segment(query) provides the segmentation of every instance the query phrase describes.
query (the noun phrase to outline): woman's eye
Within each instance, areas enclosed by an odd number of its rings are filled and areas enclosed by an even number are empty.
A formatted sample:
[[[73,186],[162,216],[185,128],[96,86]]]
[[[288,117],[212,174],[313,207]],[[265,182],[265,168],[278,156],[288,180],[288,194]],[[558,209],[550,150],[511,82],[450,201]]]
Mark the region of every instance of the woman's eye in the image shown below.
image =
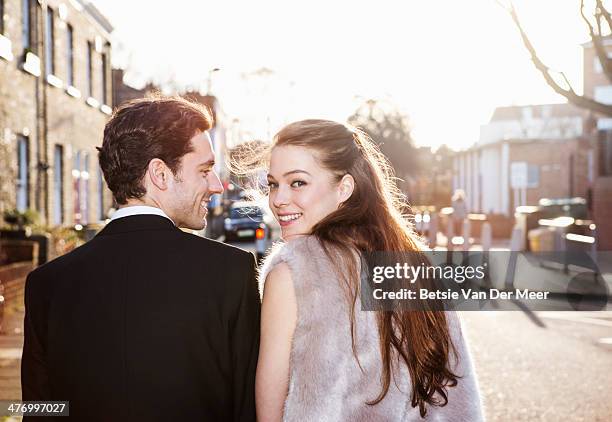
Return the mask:
[[[301,187],[307,184],[306,183],[306,182],[299,180],[295,180],[297,181],[292,182],[291,187],[298,188],[296,187]]]
[[[268,182],[268,189],[272,189],[277,187],[278,185],[274,182]]]

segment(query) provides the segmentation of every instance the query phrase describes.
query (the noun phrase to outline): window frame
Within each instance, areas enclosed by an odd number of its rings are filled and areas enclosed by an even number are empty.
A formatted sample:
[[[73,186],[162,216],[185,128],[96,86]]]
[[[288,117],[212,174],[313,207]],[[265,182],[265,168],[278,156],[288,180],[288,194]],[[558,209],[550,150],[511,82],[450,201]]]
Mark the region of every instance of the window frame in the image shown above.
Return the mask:
[[[74,51],[74,29],[71,24],[67,23],[66,28],[66,40],[67,44],[66,49],[66,59],[67,63],[66,76],[66,82],[67,86],[75,87],[75,80]]]
[[[5,2],[4,0],[0,0],[0,35],[5,35],[5,27],[4,16],[5,6]]]
[[[55,75],[55,33],[54,24],[55,20],[54,11],[49,5],[47,8],[45,15],[45,75]]]
[[[55,144],[53,152],[54,162],[53,166],[54,174],[53,178],[54,186],[53,190],[54,202],[54,224],[61,225],[65,222],[64,199],[64,167],[65,161],[64,146],[60,144]]]
[[[109,105],[108,98],[108,79],[107,75],[108,69],[107,60],[107,54],[102,52],[100,56],[101,58],[101,76],[102,74],[101,83],[102,92],[101,99],[103,105]]]
[[[30,142],[29,137],[22,134],[17,136],[17,158],[16,197],[16,209],[21,212],[26,211],[30,206],[30,188],[29,190],[30,178],[29,170],[30,162],[30,155],[29,146]]]
[[[94,47],[92,41],[87,41],[86,69],[87,89],[87,97],[93,98],[93,93],[94,89],[93,82],[93,55]]]

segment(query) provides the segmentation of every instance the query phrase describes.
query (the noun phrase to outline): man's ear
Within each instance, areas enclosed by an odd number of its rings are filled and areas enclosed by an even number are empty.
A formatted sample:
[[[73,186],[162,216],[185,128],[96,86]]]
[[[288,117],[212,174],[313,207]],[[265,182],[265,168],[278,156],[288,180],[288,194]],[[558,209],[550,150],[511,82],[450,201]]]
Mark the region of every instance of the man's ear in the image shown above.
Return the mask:
[[[342,203],[349,199],[353,192],[355,187],[355,183],[354,178],[349,174],[345,174],[342,178],[339,184],[339,199],[341,203]]]
[[[147,176],[150,182],[160,190],[165,190],[168,188],[168,184],[169,180],[172,175],[170,170],[162,159],[154,158],[149,163],[147,170]]]

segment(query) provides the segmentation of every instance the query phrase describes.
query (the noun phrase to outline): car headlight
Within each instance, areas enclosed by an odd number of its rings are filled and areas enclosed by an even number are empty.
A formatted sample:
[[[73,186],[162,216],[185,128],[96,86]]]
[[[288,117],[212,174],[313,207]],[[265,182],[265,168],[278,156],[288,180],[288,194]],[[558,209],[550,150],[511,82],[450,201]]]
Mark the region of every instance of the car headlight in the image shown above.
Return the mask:
[[[224,221],[224,226],[225,230],[231,230],[232,228],[231,220],[230,218],[226,218]]]

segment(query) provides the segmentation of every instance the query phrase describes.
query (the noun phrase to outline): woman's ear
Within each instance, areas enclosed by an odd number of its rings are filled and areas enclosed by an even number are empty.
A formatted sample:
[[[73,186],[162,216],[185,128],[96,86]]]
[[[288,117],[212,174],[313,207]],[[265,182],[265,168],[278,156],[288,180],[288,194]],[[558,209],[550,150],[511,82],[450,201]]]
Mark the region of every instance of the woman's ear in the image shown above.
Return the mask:
[[[170,170],[163,161],[157,158],[153,158],[149,163],[147,170],[147,176],[150,182],[160,190],[166,190],[168,187],[168,183],[170,175]]]
[[[346,174],[341,178],[339,185],[339,199],[340,203],[344,202],[350,198],[354,190],[355,186],[354,178],[350,174]]]

